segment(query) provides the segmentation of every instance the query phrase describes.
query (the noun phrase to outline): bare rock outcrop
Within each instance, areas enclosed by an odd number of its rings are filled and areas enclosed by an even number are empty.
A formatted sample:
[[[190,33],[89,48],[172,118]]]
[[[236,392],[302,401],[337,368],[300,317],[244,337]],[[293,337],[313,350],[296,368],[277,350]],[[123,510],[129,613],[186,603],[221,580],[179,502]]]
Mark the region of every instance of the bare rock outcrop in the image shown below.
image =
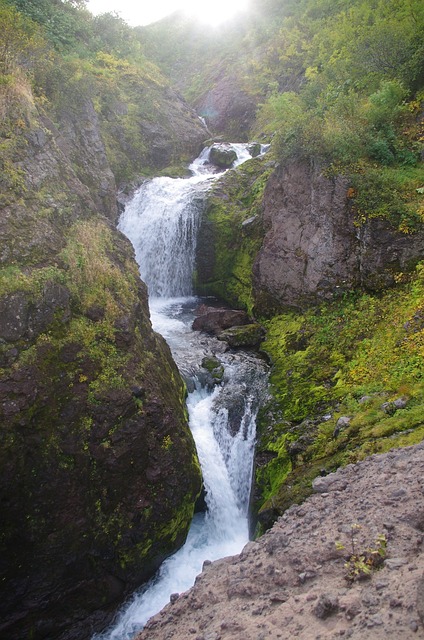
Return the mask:
[[[257,105],[257,101],[252,98],[241,85],[240,79],[236,75],[224,71],[214,78],[212,88],[207,90],[196,102],[196,110],[205,120],[208,126],[212,131],[217,132],[235,140],[243,138],[254,122]]]
[[[330,180],[308,164],[297,163],[278,170],[272,175],[265,190],[263,211],[265,231],[263,244],[254,264],[254,278],[258,297],[262,291],[284,304],[296,305],[308,302],[320,296],[324,297],[338,288],[348,289],[356,284],[358,276],[358,263],[355,250],[356,232],[351,214],[346,204],[347,181],[340,177]]]
[[[359,285],[370,290],[380,290],[394,284],[396,274],[410,269],[420,258],[424,251],[424,231],[420,229],[408,236],[397,231],[387,220],[375,218],[357,225],[348,195],[348,180],[342,176],[328,177],[313,163],[298,161],[279,168],[270,177],[265,190],[263,204],[263,220],[265,231],[262,246],[257,255],[253,266],[255,297],[258,309],[273,305],[301,307],[320,300],[329,299]]]
[[[316,640],[320,638],[350,638],[360,640],[409,639],[424,638],[423,594],[424,570],[423,537],[424,529],[424,443],[412,447],[392,451],[340,469],[329,477],[327,491],[315,494],[299,506],[294,504],[264,536],[246,546],[240,555],[206,564],[192,589],[176,598],[149,622],[137,640],[185,640],[192,637],[198,640],[227,640],[288,639]],[[360,557],[379,548],[379,539],[387,545],[368,575],[352,576],[352,566],[359,562],[354,556]]]

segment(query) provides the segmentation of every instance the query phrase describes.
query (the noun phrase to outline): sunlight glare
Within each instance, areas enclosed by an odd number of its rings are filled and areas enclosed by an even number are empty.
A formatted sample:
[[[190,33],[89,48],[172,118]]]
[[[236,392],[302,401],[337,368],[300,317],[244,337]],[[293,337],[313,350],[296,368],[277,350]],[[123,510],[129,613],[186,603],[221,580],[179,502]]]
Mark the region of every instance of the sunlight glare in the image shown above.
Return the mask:
[[[248,0],[187,0],[183,5],[185,13],[198,19],[202,22],[206,23],[212,26],[216,26],[235,17],[238,14],[247,10]]]

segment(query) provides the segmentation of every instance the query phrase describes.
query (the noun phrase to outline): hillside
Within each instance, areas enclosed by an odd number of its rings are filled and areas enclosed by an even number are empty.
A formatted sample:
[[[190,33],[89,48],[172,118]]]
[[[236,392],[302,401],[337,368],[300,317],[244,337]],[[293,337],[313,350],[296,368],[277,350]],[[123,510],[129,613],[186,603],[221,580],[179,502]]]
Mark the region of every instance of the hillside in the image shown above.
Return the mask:
[[[24,3],[25,14],[19,13],[9,3],[1,2],[0,107],[1,220],[0,225],[0,450],[2,519],[0,539],[2,584],[0,636],[11,638],[89,637],[92,629],[100,628],[126,594],[152,575],[160,563],[184,541],[201,487],[200,472],[184,401],[186,390],[164,340],[152,331],[145,286],[140,280],[131,245],[116,229],[118,192],[172,164],[185,167],[187,158],[197,154],[206,132],[199,119],[174,91],[156,68],[141,57],[129,59],[116,50],[125,43],[130,57],[129,28],[114,18],[102,27],[103,41],[95,37],[98,23],[84,10],[67,3]],[[179,465],[185,468],[184,478],[179,475]]]

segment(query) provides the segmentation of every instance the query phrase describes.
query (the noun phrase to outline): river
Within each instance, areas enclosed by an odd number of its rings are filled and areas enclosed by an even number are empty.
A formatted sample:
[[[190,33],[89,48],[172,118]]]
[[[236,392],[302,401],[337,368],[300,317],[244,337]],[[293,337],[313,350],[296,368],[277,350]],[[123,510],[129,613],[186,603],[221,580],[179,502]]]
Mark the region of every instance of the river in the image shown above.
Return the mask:
[[[240,552],[249,539],[249,506],[252,478],[257,411],[266,391],[267,373],[265,364],[252,353],[226,351],[226,345],[215,338],[193,331],[191,327],[196,309],[203,302],[213,305],[215,301],[196,298],[192,292],[192,277],[195,264],[196,241],[205,193],[219,176],[208,161],[208,148],[190,166],[193,176],[184,179],[156,178],[142,185],[128,204],[120,219],[118,227],[133,243],[142,278],[148,286],[149,302],[153,328],[167,340],[175,360],[190,392],[187,399],[190,426],[195,442],[204,480],[206,511],[195,514],[185,545],[164,562],[153,579],[133,595],[117,615],[114,624],[103,633],[94,635],[93,640],[130,640],[169,600],[171,594],[185,591],[192,586],[205,560],[213,560]],[[201,363],[205,356],[215,356],[224,368],[222,382],[214,385]],[[238,157],[236,166],[250,158],[246,144],[233,144]]]

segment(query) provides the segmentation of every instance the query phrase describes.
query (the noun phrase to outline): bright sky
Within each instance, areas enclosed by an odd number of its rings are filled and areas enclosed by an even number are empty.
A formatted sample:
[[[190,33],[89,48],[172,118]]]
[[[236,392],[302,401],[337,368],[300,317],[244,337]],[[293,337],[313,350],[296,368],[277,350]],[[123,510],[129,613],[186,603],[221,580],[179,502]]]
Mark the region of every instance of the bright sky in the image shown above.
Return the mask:
[[[217,25],[231,18],[238,13],[245,10],[250,0],[89,0],[88,9],[95,15],[108,12],[116,12],[129,24],[133,26],[150,24],[179,9],[183,10],[192,15],[211,25]]]

